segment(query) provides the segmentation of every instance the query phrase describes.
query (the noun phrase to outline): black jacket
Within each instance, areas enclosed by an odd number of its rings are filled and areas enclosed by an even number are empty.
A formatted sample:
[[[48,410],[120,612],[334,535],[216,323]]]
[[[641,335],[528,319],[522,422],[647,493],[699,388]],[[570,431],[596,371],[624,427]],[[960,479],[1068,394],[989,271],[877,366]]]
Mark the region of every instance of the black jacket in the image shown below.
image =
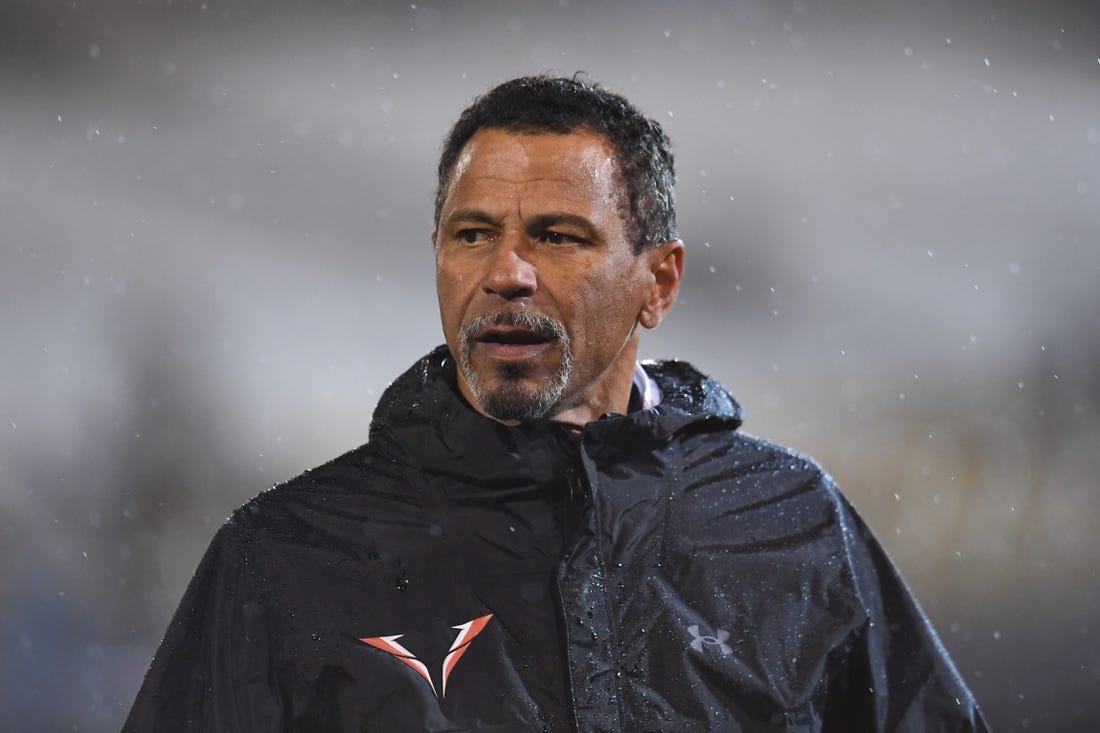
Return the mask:
[[[511,429],[478,415],[458,395],[451,356],[440,347],[390,386],[376,410],[368,444],[251,500],[220,529],[180,604],[126,723],[125,731],[327,731],[512,730],[938,731],[985,730],[980,711],[927,621],[874,538],[821,469],[802,455],[739,433],[740,409],[721,386],[680,361],[646,366],[664,395],[659,407],[589,422],[579,440],[560,425],[536,420]]]

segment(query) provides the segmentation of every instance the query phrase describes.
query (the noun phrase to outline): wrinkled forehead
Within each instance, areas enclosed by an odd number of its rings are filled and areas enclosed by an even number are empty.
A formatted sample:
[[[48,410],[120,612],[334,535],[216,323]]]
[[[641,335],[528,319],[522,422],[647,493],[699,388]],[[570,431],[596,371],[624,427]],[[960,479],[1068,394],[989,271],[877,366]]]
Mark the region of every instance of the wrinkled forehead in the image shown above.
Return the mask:
[[[540,131],[515,131],[499,128],[482,128],[477,131],[463,147],[456,159],[447,181],[444,198],[449,198],[460,183],[467,181],[497,181],[501,183],[522,183],[533,178],[584,187],[591,190],[608,192],[614,199],[611,203],[621,207],[625,199],[618,160],[612,145],[601,135],[586,128],[580,128],[568,133]]]

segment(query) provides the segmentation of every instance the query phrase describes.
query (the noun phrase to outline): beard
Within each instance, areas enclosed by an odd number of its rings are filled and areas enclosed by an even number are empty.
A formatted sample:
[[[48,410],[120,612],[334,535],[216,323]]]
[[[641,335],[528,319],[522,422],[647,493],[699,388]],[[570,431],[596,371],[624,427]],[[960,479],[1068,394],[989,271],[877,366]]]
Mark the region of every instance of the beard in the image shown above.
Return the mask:
[[[459,333],[457,363],[477,405],[489,416],[502,421],[539,419],[547,417],[559,402],[568,383],[574,364],[569,336],[561,323],[546,316],[538,314],[507,312],[495,314],[479,316],[464,324]],[[555,372],[547,378],[531,383],[528,366],[517,364],[499,364],[492,375],[480,375],[471,362],[471,353],[479,335],[486,329],[494,326],[505,326],[522,328],[558,344],[562,352],[561,360]]]

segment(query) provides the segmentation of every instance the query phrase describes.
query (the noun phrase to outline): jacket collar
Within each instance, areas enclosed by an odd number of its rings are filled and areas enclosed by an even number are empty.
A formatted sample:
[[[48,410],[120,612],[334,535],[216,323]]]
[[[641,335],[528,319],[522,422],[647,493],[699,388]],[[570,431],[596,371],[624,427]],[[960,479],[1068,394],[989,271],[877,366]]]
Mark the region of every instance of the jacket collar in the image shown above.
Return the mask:
[[[553,444],[574,440],[563,426],[547,420],[532,420],[511,428],[483,416],[472,409],[458,391],[455,362],[446,346],[440,346],[418,361],[387,388],[379,402],[371,424],[369,443],[396,461],[458,476],[477,476],[479,482],[487,487],[509,483],[520,474],[540,484],[558,480],[561,469]],[[706,425],[734,429],[741,424],[742,410],[721,384],[702,374],[685,361],[644,361],[645,372],[656,382],[662,397],[660,405],[626,415],[607,415],[584,426],[583,442],[615,440],[661,442],[689,427]]]

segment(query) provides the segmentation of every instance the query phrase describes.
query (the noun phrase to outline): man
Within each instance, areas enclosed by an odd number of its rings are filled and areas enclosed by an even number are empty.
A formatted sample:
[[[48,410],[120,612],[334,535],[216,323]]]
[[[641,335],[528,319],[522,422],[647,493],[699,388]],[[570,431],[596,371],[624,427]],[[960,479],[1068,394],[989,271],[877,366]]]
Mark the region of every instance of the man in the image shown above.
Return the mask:
[[[737,432],[741,411],[723,387],[682,362],[636,364],[641,328],[655,328],[677,298],[685,253],[674,226],[672,157],[663,130],[619,96],[571,79],[536,77],[505,82],[474,102],[455,123],[440,158],[434,234],[438,296],[446,342],[396,380],[379,402],[366,445],[253,499],[221,527],[185,595],[127,720],[126,730],[268,731],[531,730],[926,731],[986,729],[980,711],[925,619],[873,537],[820,468],[802,456]]]

